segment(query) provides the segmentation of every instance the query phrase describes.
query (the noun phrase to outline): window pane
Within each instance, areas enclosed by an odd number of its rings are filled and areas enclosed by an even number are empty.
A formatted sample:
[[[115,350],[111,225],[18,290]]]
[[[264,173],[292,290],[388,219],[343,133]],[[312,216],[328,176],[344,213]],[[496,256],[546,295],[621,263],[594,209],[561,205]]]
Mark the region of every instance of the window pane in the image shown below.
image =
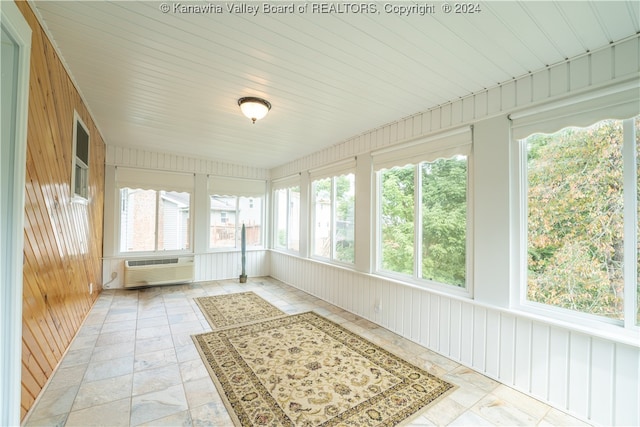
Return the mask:
[[[331,210],[332,203],[331,180],[330,178],[314,181],[312,184],[313,210],[313,241],[312,254],[327,258],[331,257],[331,223],[332,219]]]
[[[189,224],[190,193],[160,191],[159,209],[158,216],[158,250],[185,250],[190,247]]]
[[[287,248],[295,251],[299,251],[299,239],[300,217],[300,187],[294,187],[289,189],[289,205],[287,231]]]
[[[466,240],[467,218],[467,160],[465,156],[458,156],[450,159],[441,159],[428,163],[421,163],[420,168],[422,177],[422,278],[456,286],[464,287],[466,276]]]
[[[76,123],[76,157],[87,166],[89,165],[89,136],[87,132],[78,120]]]
[[[636,307],[637,315],[636,324],[640,326],[640,117],[635,118],[636,148],[636,166],[637,170],[636,173],[637,185],[636,189],[637,209],[638,210],[636,220],[638,221],[637,228],[637,236],[636,240],[637,248],[637,275],[636,279],[637,283],[637,298]]]
[[[528,178],[528,267],[527,296],[529,300],[572,310],[619,319],[623,318],[623,244],[622,145],[622,121],[606,120],[587,128],[569,128],[552,135],[534,135],[526,139]]]
[[[288,219],[287,221],[288,209],[288,193],[287,189],[279,189],[274,192],[274,201],[275,211],[274,215],[275,219],[275,225],[276,235],[274,239],[275,240],[274,244],[276,248],[286,249],[287,245],[287,227]]]
[[[149,251],[155,251],[156,225],[156,191],[152,190],[147,190],[124,188],[120,190],[121,198],[121,210],[120,227],[121,231],[120,246],[121,252]]]
[[[380,196],[381,222],[381,269],[406,274],[413,274],[414,269],[414,166],[410,165],[402,168],[398,167],[380,172],[380,182],[381,192]]]
[[[355,178],[354,174],[340,176],[335,178],[335,255],[335,259],[343,262],[354,263],[354,223],[355,201]]]
[[[239,197],[239,212],[238,233],[240,233],[241,225],[245,223],[246,241],[247,248],[253,246],[253,247],[262,245],[262,239],[261,235],[262,229],[261,225],[262,219],[262,197]]]
[[[221,248],[236,247],[236,196],[226,196],[212,195],[210,198],[211,202],[210,221],[210,248]]]

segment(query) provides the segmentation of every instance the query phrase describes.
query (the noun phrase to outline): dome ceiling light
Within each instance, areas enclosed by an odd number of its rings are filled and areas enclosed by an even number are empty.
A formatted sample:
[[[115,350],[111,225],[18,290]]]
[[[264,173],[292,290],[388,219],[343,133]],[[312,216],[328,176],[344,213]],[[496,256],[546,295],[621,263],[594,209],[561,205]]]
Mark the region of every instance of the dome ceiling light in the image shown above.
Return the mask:
[[[253,124],[255,124],[256,120],[259,120],[265,117],[271,108],[271,104],[267,101],[261,98],[255,97],[243,97],[238,100],[238,104],[242,112],[247,118],[251,119]]]

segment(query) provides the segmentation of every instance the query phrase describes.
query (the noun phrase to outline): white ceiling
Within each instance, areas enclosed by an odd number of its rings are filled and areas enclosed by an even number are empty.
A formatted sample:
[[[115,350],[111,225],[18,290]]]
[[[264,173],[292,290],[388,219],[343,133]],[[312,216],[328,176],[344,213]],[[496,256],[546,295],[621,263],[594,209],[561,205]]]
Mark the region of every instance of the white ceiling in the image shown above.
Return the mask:
[[[264,2],[229,1],[223,2],[51,1],[33,2],[84,97],[108,145],[146,149],[267,168],[278,166],[366,131],[543,68],[640,32],[640,1],[498,1],[480,2],[480,12],[471,14],[442,13],[442,2],[374,2],[378,13],[313,13],[312,7],[331,7],[338,3],[307,2],[307,13],[230,13],[226,5],[262,7]],[[244,96],[261,96],[274,105],[267,117],[254,125],[240,113],[236,100]],[[403,16],[385,11],[384,6],[433,5],[435,14]],[[177,13],[174,4],[222,7],[221,13]],[[167,14],[160,10],[164,3],[171,9]],[[294,7],[304,7],[305,2],[295,2]]]

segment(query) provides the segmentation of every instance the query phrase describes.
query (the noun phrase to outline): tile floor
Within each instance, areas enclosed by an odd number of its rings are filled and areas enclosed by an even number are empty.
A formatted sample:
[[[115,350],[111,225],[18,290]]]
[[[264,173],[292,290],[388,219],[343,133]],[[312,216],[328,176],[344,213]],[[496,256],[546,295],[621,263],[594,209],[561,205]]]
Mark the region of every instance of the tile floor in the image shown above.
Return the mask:
[[[314,310],[429,371],[459,386],[455,391],[427,409],[413,422],[411,426],[560,425],[586,425],[580,421],[452,361],[357,316],[271,278],[251,278],[247,284],[239,284],[236,280],[203,282],[185,285],[156,287],[140,290],[106,290],[101,294],[48,385],[23,424],[27,426],[230,426],[231,420],[189,336],[193,334],[209,331],[210,327],[192,299],[196,297],[252,290],[288,314]]]

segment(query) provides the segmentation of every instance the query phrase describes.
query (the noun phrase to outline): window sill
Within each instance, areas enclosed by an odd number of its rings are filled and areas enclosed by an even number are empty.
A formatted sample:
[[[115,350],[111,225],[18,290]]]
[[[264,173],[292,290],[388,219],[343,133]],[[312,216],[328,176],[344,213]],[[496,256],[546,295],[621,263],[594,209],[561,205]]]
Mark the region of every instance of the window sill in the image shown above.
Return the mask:
[[[640,327],[636,326],[629,328],[625,328],[621,321],[580,313],[568,313],[563,310],[545,306],[539,307],[533,304],[520,304],[510,309],[505,310],[506,312],[530,319],[551,326],[555,326],[572,331],[594,337],[600,338],[635,347],[640,349]]]
[[[89,200],[88,199],[78,195],[73,195],[70,200],[72,204],[76,204],[87,205],[89,204]]]

